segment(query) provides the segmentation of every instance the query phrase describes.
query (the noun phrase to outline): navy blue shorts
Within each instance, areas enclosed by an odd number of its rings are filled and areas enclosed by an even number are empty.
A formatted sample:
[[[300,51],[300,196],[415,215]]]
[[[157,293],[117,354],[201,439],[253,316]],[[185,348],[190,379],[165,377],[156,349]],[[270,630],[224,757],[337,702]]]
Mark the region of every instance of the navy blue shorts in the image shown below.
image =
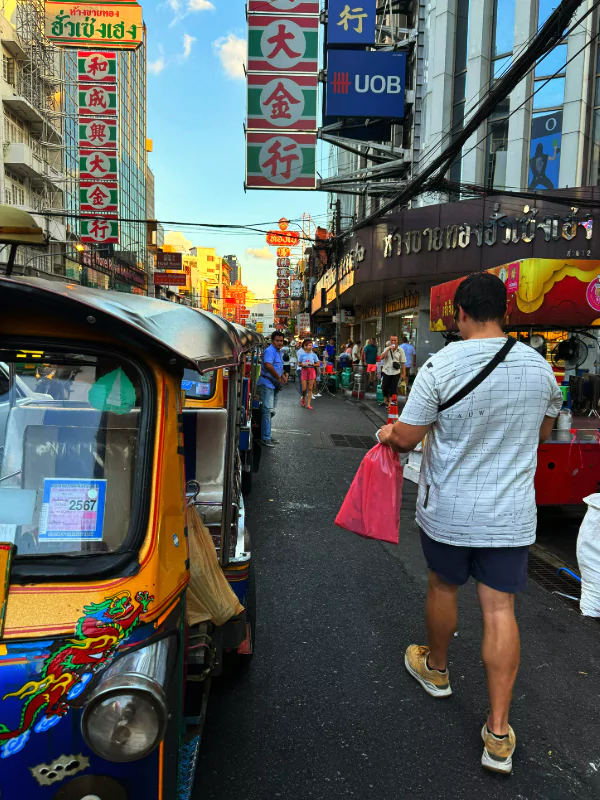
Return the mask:
[[[448,584],[461,586],[465,584],[472,575],[477,581],[497,591],[512,594],[525,591],[527,584],[529,546],[495,548],[473,547],[464,547],[441,543],[432,539],[421,530],[421,541],[428,568]]]

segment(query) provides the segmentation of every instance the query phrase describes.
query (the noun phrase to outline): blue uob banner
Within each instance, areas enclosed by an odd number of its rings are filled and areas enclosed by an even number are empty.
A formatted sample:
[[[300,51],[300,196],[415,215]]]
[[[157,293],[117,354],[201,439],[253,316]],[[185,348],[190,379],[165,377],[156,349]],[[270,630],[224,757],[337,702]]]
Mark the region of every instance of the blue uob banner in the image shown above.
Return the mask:
[[[336,117],[381,118],[404,119],[405,95],[406,53],[347,50],[329,50],[327,66],[327,116]]]

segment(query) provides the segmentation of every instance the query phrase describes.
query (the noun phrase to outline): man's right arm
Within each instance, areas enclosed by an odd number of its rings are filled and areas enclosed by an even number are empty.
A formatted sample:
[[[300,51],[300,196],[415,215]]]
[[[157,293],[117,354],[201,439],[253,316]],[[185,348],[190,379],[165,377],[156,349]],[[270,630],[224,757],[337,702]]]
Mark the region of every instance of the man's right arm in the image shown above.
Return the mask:
[[[556,421],[554,417],[545,416],[541,426],[539,440],[541,444],[545,443],[550,437]]]

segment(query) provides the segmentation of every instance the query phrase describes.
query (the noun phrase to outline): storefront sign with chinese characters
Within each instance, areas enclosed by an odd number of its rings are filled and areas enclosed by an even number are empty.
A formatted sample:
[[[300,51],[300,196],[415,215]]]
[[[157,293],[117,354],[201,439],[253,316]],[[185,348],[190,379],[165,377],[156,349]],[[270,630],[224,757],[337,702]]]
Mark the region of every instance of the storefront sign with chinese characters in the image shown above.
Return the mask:
[[[278,268],[277,271],[277,277],[280,278],[288,278],[289,280],[290,270],[287,268]]]
[[[376,14],[377,0],[360,0],[350,3],[345,0],[329,0],[328,10],[327,47],[334,45],[349,46],[366,46],[375,44],[376,26]]]
[[[375,318],[380,318],[381,314],[381,306],[378,304],[373,306],[358,308],[356,310],[356,320],[363,321]]]
[[[116,151],[117,147],[117,132],[118,130],[116,117],[103,119],[86,117],[81,117],[79,123],[79,143],[80,147],[90,149],[94,148],[109,151]]]
[[[460,248],[491,246],[501,243],[507,245],[533,242],[537,235],[547,242],[565,240],[569,242],[576,240],[582,243],[581,257],[585,257],[585,241],[591,240],[593,235],[593,219],[588,215],[578,215],[576,208],[566,215],[542,213],[538,215],[537,209],[526,206],[521,216],[508,216],[500,212],[500,203],[496,203],[488,222],[480,222],[474,225],[465,223],[401,232],[396,229],[389,229],[382,242],[384,258]]]
[[[289,72],[310,74],[318,72],[319,44],[319,35],[320,23],[318,17],[303,17],[289,14],[281,15],[261,15],[249,14],[248,19],[248,72]]]
[[[316,131],[317,125],[318,75],[269,75],[250,73],[248,77],[247,118],[247,130],[289,130]]]
[[[281,247],[277,248],[277,254],[278,258],[288,260],[291,254],[291,251],[289,247]]]
[[[291,265],[291,262],[289,258],[278,258],[277,261],[277,267],[280,268],[285,268],[289,269]]]
[[[103,184],[84,181],[80,181],[80,211],[85,214],[96,213],[102,216],[118,216],[118,190],[116,184]]]
[[[115,220],[96,218],[91,219],[81,218],[81,241],[85,243],[108,244],[115,244],[119,242],[119,223]]]
[[[281,189],[308,189],[312,190],[316,188],[316,162],[317,142],[316,135],[312,133],[289,133],[277,135],[266,133],[247,131],[246,177],[246,188]]]
[[[117,78],[117,52],[79,51],[77,55],[78,65],[78,75],[80,83],[90,82],[116,84]]]
[[[248,9],[249,13],[270,13],[275,14],[280,13],[293,12],[296,14],[302,14],[319,15],[320,11],[320,0],[249,0]]]
[[[136,49],[143,43],[143,23],[142,8],[137,2],[87,2],[75,3],[64,0],[45,1],[45,37],[54,44],[59,44],[65,47],[93,46],[113,50]]]
[[[79,88],[79,112],[80,116],[110,116],[115,117],[117,113],[117,93],[115,84],[95,85],[87,83],[82,83]]]
[[[80,179],[84,181],[99,181],[103,183],[109,182],[113,183],[117,181],[118,173],[117,158],[115,153],[107,153],[97,150],[90,150],[80,149],[79,153],[80,163]]]

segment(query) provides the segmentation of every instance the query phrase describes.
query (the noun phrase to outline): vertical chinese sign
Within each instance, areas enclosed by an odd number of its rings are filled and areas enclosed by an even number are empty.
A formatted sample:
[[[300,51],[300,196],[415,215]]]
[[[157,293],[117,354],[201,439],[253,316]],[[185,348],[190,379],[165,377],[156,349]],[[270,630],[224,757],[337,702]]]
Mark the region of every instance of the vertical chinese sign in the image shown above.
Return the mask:
[[[246,188],[281,189],[316,189],[316,177],[319,35],[320,0],[250,0],[248,10],[248,72],[247,79]]]
[[[115,244],[119,243],[118,130],[118,93],[117,89],[118,51],[136,49],[142,44],[144,35],[142,9],[139,3],[129,0],[101,0],[94,2],[69,3],[64,0],[45,0],[45,34],[47,39],[61,47],[77,49],[79,155],[79,190],[81,221],[81,241],[90,244]]]

